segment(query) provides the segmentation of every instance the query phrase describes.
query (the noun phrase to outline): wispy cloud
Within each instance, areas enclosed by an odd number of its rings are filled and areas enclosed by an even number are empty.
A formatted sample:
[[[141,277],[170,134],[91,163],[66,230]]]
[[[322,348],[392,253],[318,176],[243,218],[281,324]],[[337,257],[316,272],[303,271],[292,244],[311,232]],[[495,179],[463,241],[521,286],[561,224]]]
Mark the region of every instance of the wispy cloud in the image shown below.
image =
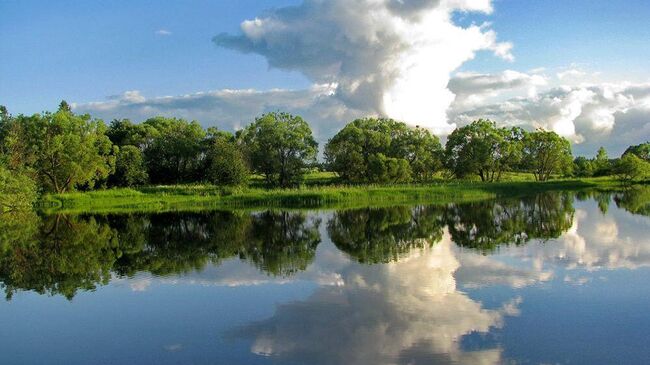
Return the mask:
[[[160,29],[156,31],[155,34],[159,36],[169,36],[173,33],[171,31],[164,29]]]

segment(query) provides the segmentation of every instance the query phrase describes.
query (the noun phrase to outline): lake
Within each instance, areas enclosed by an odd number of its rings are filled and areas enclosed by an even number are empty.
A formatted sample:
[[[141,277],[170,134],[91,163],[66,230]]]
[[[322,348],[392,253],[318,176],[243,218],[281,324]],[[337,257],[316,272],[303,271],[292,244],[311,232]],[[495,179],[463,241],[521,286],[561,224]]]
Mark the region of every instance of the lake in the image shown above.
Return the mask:
[[[648,364],[650,358],[650,189],[637,188],[619,192],[558,192],[464,204],[406,206],[315,211],[269,210],[78,216],[24,214],[0,222],[0,281],[5,298],[0,300],[0,364],[552,364]]]

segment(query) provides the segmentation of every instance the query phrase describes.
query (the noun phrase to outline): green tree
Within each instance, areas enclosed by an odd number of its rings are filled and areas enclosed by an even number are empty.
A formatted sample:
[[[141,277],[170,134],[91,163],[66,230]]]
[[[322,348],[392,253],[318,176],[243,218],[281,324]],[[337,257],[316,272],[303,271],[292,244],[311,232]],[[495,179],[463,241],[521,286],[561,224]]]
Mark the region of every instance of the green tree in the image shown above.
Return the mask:
[[[372,182],[391,183],[402,183],[411,181],[412,173],[411,168],[407,161],[404,159],[388,157],[381,153],[369,155],[367,171],[368,180]]]
[[[343,180],[351,182],[405,182],[414,179],[422,181],[430,178],[441,166],[442,148],[438,138],[425,129],[409,127],[405,124],[391,119],[364,118],[355,120],[348,124],[329,141],[325,149],[325,155],[327,163],[330,169],[338,174]]]
[[[139,148],[131,145],[127,145],[120,148],[117,154],[115,165],[115,173],[109,177],[109,184],[113,186],[128,187],[145,184],[148,180],[148,175],[144,161],[143,155]]]
[[[7,157],[3,155],[7,153],[7,149],[6,140],[13,118],[9,113],[6,107],[0,104],[0,153],[3,160]]]
[[[466,126],[454,130],[449,137],[445,149],[446,165],[456,177],[462,178],[470,174],[477,174],[482,181],[499,181],[503,173],[512,169],[518,165],[522,154],[522,143],[525,133],[519,128],[508,129],[504,128],[497,128],[494,122],[487,120],[479,119]]]
[[[310,127],[301,117],[279,112],[265,114],[258,118],[242,132],[242,140],[248,152],[250,163],[253,171],[263,175],[268,185],[272,185],[285,187],[295,185],[301,181],[307,167],[316,161],[318,145],[314,139]]]
[[[642,159],[648,162],[650,162],[650,141],[637,145],[631,146],[627,148],[623,155],[632,154],[633,154]]]
[[[149,119],[143,123],[143,128],[147,128],[151,136],[151,143],[143,149],[149,176],[152,183],[178,183],[198,181],[203,175],[205,153],[204,152],[204,141],[206,137],[206,132],[197,121],[188,122],[182,119],[158,117]]]
[[[31,209],[37,198],[37,188],[35,182],[27,176],[17,171],[10,171],[0,162],[0,220],[3,212],[11,212]]]
[[[444,151],[440,142],[439,138],[426,129],[417,127],[415,128],[407,128],[401,133],[394,137],[391,142],[391,150],[394,152],[393,157],[406,160],[412,173],[413,178],[418,181],[426,181],[431,179],[436,172],[441,170]]]
[[[73,112],[72,111],[72,109],[70,105],[64,100],[62,100],[59,105],[58,110],[59,111],[69,113]]]
[[[650,164],[632,153],[622,155],[624,156],[618,160],[615,166],[614,171],[620,180],[624,182],[629,183],[637,179],[647,176],[650,172]]]
[[[612,170],[612,165],[605,148],[601,146],[598,150],[595,158],[593,161],[593,165],[595,169],[594,176],[606,176],[611,174]]]
[[[133,124],[130,120],[126,119],[119,120],[115,119],[110,124],[106,133],[113,144],[120,147],[129,145],[144,149],[149,146],[153,137],[158,134],[154,127],[149,124]]]
[[[83,186],[93,187],[95,183],[106,179],[113,169],[115,158],[112,142],[104,135],[106,128],[102,121],[93,119],[88,115],[76,115],[63,106],[56,113],[36,114],[30,117],[18,116],[11,121],[4,144],[8,155],[8,167],[13,170],[32,170],[39,181],[46,190],[62,193]]]
[[[573,170],[574,176],[581,177],[590,177],[594,175],[595,168],[592,161],[582,156],[578,156],[574,161],[573,165],[574,163]]]
[[[553,174],[562,172],[567,173],[571,171],[573,161],[570,142],[556,133],[551,131],[540,130],[526,134],[523,140],[523,156],[524,166],[531,171],[532,171],[537,181],[547,181]]]
[[[242,149],[231,136],[223,136],[215,138],[207,152],[207,176],[209,181],[218,185],[228,185],[237,186],[247,183],[250,173],[247,161]]]

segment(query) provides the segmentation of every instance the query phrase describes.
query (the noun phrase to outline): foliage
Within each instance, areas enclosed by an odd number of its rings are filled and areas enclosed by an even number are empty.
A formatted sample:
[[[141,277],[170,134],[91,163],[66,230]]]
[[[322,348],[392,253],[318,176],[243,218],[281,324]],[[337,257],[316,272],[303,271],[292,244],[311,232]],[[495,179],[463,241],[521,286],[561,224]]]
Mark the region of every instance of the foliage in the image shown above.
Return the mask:
[[[152,183],[159,184],[176,183],[198,181],[204,167],[203,143],[207,133],[196,121],[188,122],[182,119],[158,117],[151,118],[144,122],[144,128],[148,128],[152,132],[150,144],[144,150],[144,154],[149,176]]]
[[[37,187],[33,180],[27,176],[17,171],[9,171],[0,161],[0,220],[3,212],[11,212],[31,209],[37,198]]]
[[[235,186],[244,185],[248,181],[250,173],[247,161],[241,147],[237,144],[235,140],[227,137],[217,137],[210,146],[207,153],[207,176],[209,181],[217,185],[230,185]]]
[[[574,210],[572,203],[573,197],[570,193],[547,192],[518,199],[493,200],[463,204],[453,204],[448,207],[445,220],[453,241],[460,246],[472,248],[484,251],[491,251],[500,245],[509,244],[523,244],[532,239],[544,239],[557,238],[572,226]]]
[[[114,145],[121,147],[126,146],[134,146],[144,150],[146,148],[151,144],[152,138],[158,134],[157,130],[155,128],[151,123],[135,124],[127,119],[118,120],[116,119],[111,122],[106,132],[106,134]]]
[[[524,167],[532,171],[537,181],[547,181],[554,173],[569,173],[572,167],[572,155],[570,142],[553,131],[538,130],[534,132],[525,134],[523,141],[523,155]]]
[[[252,169],[256,172],[263,175],[268,185],[285,187],[297,185],[302,179],[307,167],[316,161],[317,150],[318,146],[312,135],[311,127],[300,117],[286,113],[274,112],[265,114],[258,118],[244,130],[241,137],[248,152]]]
[[[442,148],[438,138],[425,129],[407,127],[406,124],[389,119],[366,118],[356,120],[348,124],[329,141],[325,149],[325,156],[329,167],[345,181],[352,182],[374,182],[385,183],[406,182],[414,179],[420,181],[428,180],[441,166]]]
[[[632,153],[624,154],[622,158],[618,160],[614,169],[615,173],[622,182],[630,183],[635,180],[647,176],[650,172],[650,163],[638,157]]]
[[[334,244],[341,250],[347,253],[359,262],[369,264],[395,262],[415,248],[430,247],[441,239],[443,226],[441,207],[427,207],[421,206],[415,207],[398,206],[383,208],[369,208],[337,211],[327,225],[328,233]]]
[[[503,173],[516,167],[521,158],[522,148],[522,141],[525,133],[519,128],[508,129],[504,128],[497,128],[494,122],[487,120],[479,119],[466,126],[454,130],[448,138],[445,151],[447,166],[457,178],[463,178],[470,174],[477,174],[482,181],[499,181]]]
[[[115,158],[111,141],[104,135],[105,125],[99,120],[92,120],[89,115],[76,115],[70,111],[68,105],[63,102],[60,110],[55,113],[36,114],[30,117],[20,115],[3,124],[6,135],[3,142],[9,168],[13,170],[30,170],[35,172],[35,176],[46,190],[61,193],[83,186],[92,188],[96,182],[105,180],[113,170]]]
[[[131,145],[125,145],[119,149],[116,159],[115,168],[115,173],[109,177],[109,182],[110,186],[128,187],[136,186],[145,184],[148,180],[148,175],[142,153],[139,148]]]
[[[587,157],[579,156],[574,160],[573,165],[573,172],[574,176],[579,177],[589,177],[594,176],[595,168],[592,160],[585,158]]]
[[[650,141],[645,142],[638,145],[631,146],[627,148],[623,155],[632,154],[633,154],[642,159],[648,162],[650,162]]]
[[[611,175],[612,171],[612,163],[609,158],[607,152],[604,147],[600,147],[597,152],[596,156],[592,163],[594,168],[593,176],[606,176]]]

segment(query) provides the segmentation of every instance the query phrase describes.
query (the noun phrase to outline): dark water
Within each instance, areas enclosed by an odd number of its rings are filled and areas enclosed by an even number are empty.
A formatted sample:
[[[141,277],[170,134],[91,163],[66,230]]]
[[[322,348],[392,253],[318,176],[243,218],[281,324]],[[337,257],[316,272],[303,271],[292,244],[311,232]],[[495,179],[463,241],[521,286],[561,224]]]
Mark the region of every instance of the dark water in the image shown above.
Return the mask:
[[[619,193],[548,193],[524,198],[455,205],[401,207],[314,212],[292,211],[222,212],[79,216],[48,216],[26,215],[0,221],[0,280],[6,299],[0,299],[0,364],[548,364],[650,364],[650,191],[638,189]]]

